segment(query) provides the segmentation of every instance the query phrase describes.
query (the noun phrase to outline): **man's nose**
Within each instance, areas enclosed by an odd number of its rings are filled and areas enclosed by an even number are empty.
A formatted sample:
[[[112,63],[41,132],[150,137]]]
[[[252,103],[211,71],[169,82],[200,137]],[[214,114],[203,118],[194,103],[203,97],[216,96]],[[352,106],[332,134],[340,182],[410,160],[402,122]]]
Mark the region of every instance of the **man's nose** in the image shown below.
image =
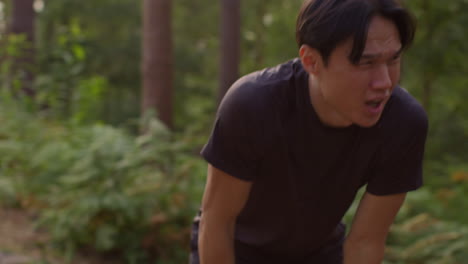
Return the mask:
[[[390,75],[390,70],[387,64],[380,64],[380,65],[376,67],[373,76],[371,83],[371,88],[375,89],[384,90],[390,89],[392,86],[392,81]]]

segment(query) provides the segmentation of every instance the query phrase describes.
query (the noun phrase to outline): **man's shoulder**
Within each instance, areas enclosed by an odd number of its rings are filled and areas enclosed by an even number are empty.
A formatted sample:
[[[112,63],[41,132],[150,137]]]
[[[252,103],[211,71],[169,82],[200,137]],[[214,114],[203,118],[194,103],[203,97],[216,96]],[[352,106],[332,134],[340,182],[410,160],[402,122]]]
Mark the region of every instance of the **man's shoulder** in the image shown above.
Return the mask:
[[[256,91],[261,92],[263,87],[278,85],[282,84],[288,81],[292,78],[299,72],[302,67],[299,59],[296,58],[280,64],[275,66],[266,68],[253,72],[242,77],[235,82],[229,90],[234,90],[239,89],[243,90],[248,89],[252,89]]]
[[[403,130],[416,130],[425,133],[427,129],[428,123],[428,118],[426,112],[421,104],[405,89],[401,87],[397,86],[394,91],[391,98],[389,103],[387,112],[383,118],[386,122],[385,123],[388,127],[386,128],[391,128]]]
[[[300,61],[296,58],[273,67],[266,68],[246,75],[237,80],[229,89],[222,101],[221,107],[241,107],[248,110],[260,110],[260,108],[268,108],[268,105],[275,101],[278,98],[284,98],[285,94],[290,91],[291,80],[295,79],[301,71]]]
[[[405,89],[399,86],[397,86],[393,95],[394,105],[395,103],[394,112],[395,114],[401,116],[405,120],[410,121],[408,122],[419,121],[417,120],[423,121],[427,119],[427,115],[422,105]]]

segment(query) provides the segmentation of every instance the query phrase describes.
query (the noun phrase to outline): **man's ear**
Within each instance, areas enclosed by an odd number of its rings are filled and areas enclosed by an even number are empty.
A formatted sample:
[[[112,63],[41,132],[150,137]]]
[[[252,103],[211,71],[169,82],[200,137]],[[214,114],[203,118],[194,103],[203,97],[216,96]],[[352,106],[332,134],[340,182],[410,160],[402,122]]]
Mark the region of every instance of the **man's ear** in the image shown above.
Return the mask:
[[[305,44],[300,47],[299,51],[299,55],[304,69],[310,74],[316,75],[319,71],[321,66],[320,64],[321,60],[321,56],[319,52],[315,49]]]

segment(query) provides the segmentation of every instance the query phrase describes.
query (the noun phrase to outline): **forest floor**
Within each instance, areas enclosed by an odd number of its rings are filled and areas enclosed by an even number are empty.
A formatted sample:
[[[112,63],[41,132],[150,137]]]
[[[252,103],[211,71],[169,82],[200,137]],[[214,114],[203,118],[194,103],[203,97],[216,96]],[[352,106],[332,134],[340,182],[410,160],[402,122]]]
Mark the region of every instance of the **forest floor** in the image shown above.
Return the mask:
[[[51,245],[50,238],[46,231],[35,228],[34,221],[35,216],[22,210],[16,209],[8,209],[0,207],[0,264],[119,264],[118,262],[106,260],[96,255],[88,254],[90,255],[79,254],[75,255],[71,261],[67,262],[66,257]]]

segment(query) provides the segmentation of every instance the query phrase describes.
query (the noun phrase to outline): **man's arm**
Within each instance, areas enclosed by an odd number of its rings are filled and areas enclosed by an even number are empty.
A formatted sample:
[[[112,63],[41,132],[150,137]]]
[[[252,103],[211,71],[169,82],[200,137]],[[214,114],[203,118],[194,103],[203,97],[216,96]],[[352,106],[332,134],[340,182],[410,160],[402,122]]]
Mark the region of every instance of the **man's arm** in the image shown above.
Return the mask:
[[[201,264],[235,264],[234,247],[234,236],[235,222],[238,215],[244,206],[248,198],[252,183],[238,179],[210,165],[208,167],[208,176],[202,203],[202,213],[200,222],[199,237],[199,255]]]
[[[389,229],[407,194],[405,193],[381,196],[377,196],[366,192],[361,200],[353,221],[352,227],[344,245],[344,264],[380,264],[384,258],[385,242]]]

